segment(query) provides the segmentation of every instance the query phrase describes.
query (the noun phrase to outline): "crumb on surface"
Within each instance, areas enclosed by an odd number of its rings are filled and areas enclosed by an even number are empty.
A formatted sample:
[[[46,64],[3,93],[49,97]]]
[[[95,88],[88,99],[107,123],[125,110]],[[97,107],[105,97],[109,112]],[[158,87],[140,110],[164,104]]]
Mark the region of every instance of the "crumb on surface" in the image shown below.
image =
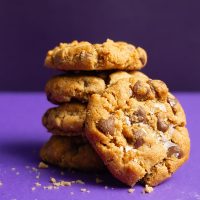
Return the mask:
[[[131,188],[129,190],[128,188],[128,193],[132,193],[136,190],[132,188]]]
[[[53,188],[53,186],[51,185],[47,186],[44,186],[43,189],[52,190]]]
[[[56,179],[52,177],[50,179],[51,184],[52,183],[56,183]]]
[[[152,189],[154,188],[146,184],[144,190],[145,193],[149,193],[153,192],[154,189]]]
[[[17,169],[13,167],[13,168],[10,169],[13,171],[15,171]]]
[[[40,187],[41,185],[38,181],[37,183],[36,181],[35,186]]]
[[[74,192],[70,192],[71,195],[74,195]]]
[[[105,189],[108,189],[108,186],[104,186]]]
[[[32,187],[31,190],[33,191],[37,188],[34,187]]]
[[[83,192],[87,192],[87,189],[85,188],[81,188],[80,191]]]
[[[32,171],[37,172],[39,170],[37,168],[33,167],[32,166]]]
[[[19,175],[21,173],[17,172],[16,171],[16,175]]]
[[[43,169],[49,168],[48,167],[48,165],[46,163],[42,162],[40,162],[38,166],[38,168]]]
[[[101,178],[96,177],[96,183],[99,184],[97,183],[102,183],[104,181],[100,179]]]
[[[36,179],[39,179],[41,177],[38,175],[37,174]]]
[[[76,180],[75,183],[80,184],[84,184],[86,183],[81,180]]]
[[[1,180],[0,182],[0,186],[4,185],[3,184]]]

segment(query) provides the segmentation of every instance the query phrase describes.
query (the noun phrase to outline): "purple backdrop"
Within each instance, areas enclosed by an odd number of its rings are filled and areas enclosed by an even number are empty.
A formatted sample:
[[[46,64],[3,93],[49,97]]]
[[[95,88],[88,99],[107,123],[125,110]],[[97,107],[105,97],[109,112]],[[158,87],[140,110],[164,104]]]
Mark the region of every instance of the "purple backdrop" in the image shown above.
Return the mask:
[[[92,42],[101,42],[108,38],[116,40],[123,40],[137,44],[147,49],[149,56],[149,63],[144,71],[153,78],[158,78],[166,81],[169,86],[172,90],[200,90],[199,66],[200,60],[200,27],[199,23],[200,15],[200,0],[195,0],[191,1],[187,0],[166,1],[154,0],[149,1],[139,0],[135,1],[131,0],[118,1],[114,0],[103,0],[99,1],[89,0],[61,0],[57,1],[53,0],[33,1],[17,0],[13,1],[7,0],[1,0],[0,7],[0,55],[1,59],[0,84],[0,90],[33,90],[42,90],[46,81],[55,71],[43,68],[43,62],[46,51],[62,41],[70,42],[75,39],[82,40],[88,40]]]

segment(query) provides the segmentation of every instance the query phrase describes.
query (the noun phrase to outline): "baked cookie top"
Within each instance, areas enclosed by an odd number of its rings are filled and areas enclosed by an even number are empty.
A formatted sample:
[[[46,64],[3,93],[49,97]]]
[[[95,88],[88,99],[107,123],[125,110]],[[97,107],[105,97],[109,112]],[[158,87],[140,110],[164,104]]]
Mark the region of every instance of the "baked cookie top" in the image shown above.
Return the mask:
[[[183,164],[188,159],[190,147],[190,142],[187,130],[185,127],[186,121],[184,112],[179,102],[173,95],[169,93],[168,89],[165,83],[159,80],[152,80],[148,78],[143,78],[139,79],[132,76],[131,78],[121,79],[107,88],[103,94],[93,94],[90,99],[87,109],[86,122],[86,135],[88,139],[102,159],[104,163],[112,174],[118,179],[128,185],[133,186],[137,181],[141,180],[153,186],[158,184],[167,178]]]
[[[47,128],[48,131],[55,135],[74,136],[79,135],[83,132],[86,115],[86,106],[85,104],[77,103],[67,103],[57,107],[51,108],[47,110],[43,116],[42,121],[43,125]]]
[[[139,78],[144,77],[148,77],[141,72],[133,71],[128,72],[120,71],[116,71],[118,72],[96,73],[78,73],[76,74],[72,73],[59,76],[56,76],[52,78],[46,83],[45,90],[47,97],[47,99],[51,102],[55,104],[60,104],[73,101],[73,100],[77,100],[81,102],[88,102],[89,97],[94,93],[99,94],[103,92],[107,86],[114,83],[118,80],[124,78],[128,78],[132,76],[136,76]]]
[[[147,55],[144,49],[135,46],[122,41],[115,42],[107,38],[107,41],[101,44],[92,44],[88,42],[84,41],[80,42],[76,41],[69,43],[61,43],[56,47],[48,52],[45,61],[45,66],[50,68],[54,68],[60,70],[108,70],[112,69],[129,70],[137,70],[142,68],[146,65],[147,61]]]
[[[103,163],[87,141],[81,137],[68,137],[56,136],[52,136],[49,140],[42,148],[40,151],[40,156],[42,160],[48,163],[59,166],[63,168],[72,168],[80,170],[100,170],[104,169],[104,167]]]

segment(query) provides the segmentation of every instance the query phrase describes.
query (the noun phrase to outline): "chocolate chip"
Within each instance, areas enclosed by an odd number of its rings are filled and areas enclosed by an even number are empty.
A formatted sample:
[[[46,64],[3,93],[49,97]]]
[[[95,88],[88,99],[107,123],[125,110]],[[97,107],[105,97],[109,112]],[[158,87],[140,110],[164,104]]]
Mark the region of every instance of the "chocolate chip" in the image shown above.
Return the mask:
[[[175,155],[175,157],[177,157],[179,159],[183,157],[183,153],[179,146],[172,146],[168,148],[168,151],[167,156],[170,157],[173,155]]]
[[[139,122],[144,122],[145,123],[147,121],[146,114],[145,110],[140,106],[136,112],[133,113],[136,115]]]
[[[138,81],[137,81],[133,87],[133,92],[135,96],[138,100],[142,100],[153,99],[154,95],[154,94],[149,85],[144,82]]]
[[[158,117],[157,125],[157,129],[160,131],[165,132],[168,130],[169,126],[170,125],[166,123],[162,118]]]
[[[144,139],[143,138],[145,134],[142,130],[138,130],[140,131],[136,131],[134,134],[135,138],[134,146],[136,149],[143,145],[144,143]]]
[[[84,80],[84,87],[88,87],[90,84],[87,80]]]
[[[113,135],[115,130],[115,120],[113,116],[111,116],[107,119],[103,119],[99,120],[99,121],[96,125],[97,129],[105,134],[108,134]]]

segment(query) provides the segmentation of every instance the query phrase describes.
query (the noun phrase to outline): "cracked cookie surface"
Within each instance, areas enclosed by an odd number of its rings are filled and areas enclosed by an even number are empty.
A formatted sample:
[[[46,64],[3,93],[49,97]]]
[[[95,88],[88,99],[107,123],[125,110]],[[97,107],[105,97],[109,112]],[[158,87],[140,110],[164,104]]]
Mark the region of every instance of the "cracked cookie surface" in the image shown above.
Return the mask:
[[[49,101],[55,104],[60,104],[68,102],[75,100],[77,100],[81,102],[88,102],[89,97],[93,94],[101,94],[109,84],[112,84],[118,80],[123,78],[127,78],[132,76],[133,75],[141,78],[142,77],[148,77],[141,72],[134,71],[132,72],[116,71],[118,72],[102,73],[89,73],[91,74],[85,73],[79,73],[75,75],[75,74],[70,75],[70,74],[59,76],[54,77],[47,82],[45,89],[46,94]]]
[[[81,170],[93,170],[95,171],[102,170],[105,168],[102,161],[101,161],[99,157],[86,140],[81,137],[70,137],[56,136],[52,136],[49,140],[42,148],[40,151],[40,156],[42,160],[48,163],[64,168],[71,168]]]
[[[83,132],[86,115],[86,106],[85,104],[77,103],[68,103],[61,105],[58,107],[51,108],[47,110],[42,119],[42,124],[46,127],[48,131],[55,135],[75,136],[78,135]]]
[[[86,123],[86,136],[109,170],[116,178],[128,185],[132,186],[139,180],[153,186],[157,185],[173,174],[189,157],[190,145],[190,141],[186,127],[186,121],[184,112],[179,102],[173,95],[169,93],[168,89],[165,83],[159,80],[152,80],[148,78],[143,78],[139,79],[132,77],[131,78],[121,79],[107,88],[102,94],[93,94],[90,99],[87,110]]]
[[[61,70],[108,70],[112,69],[127,70],[138,70],[142,68],[146,65],[147,61],[147,55],[144,49],[135,46],[124,42],[115,42],[108,39],[107,41],[101,44],[92,44],[88,42],[84,41],[80,42],[76,41],[69,43],[60,43],[60,45],[51,50],[48,51],[45,61],[45,66]]]

